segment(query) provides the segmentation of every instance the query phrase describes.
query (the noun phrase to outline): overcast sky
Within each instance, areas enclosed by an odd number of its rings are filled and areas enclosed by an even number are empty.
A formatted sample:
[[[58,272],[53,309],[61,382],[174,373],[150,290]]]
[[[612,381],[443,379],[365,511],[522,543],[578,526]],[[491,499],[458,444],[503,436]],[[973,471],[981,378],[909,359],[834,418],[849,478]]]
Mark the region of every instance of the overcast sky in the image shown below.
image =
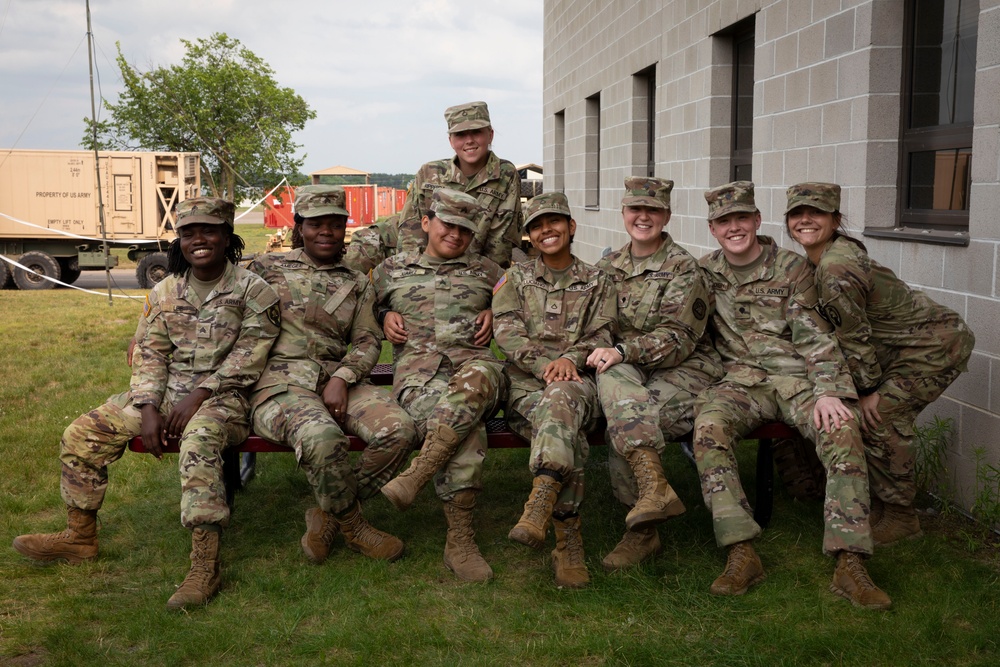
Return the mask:
[[[180,38],[192,40],[225,31],[270,64],[280,85],[293,88],[318,114],[295,138],[305,156],[304,173],[340,164],[372,172],[413,173],[423,162],[452,155],[442,114],[446,106],[481,99],[488,102],[495,131],[494,151],[517,164],[542,161],[542,0],[189,0],[90,0],[101,95],[115,102],[122,83],[114,62],[116,40],[129,62],[140,70],[180,63],[184,51]],[[39,149],[79,149],[84,117],[90,115],[85,0],[0,0],[0,148]]]

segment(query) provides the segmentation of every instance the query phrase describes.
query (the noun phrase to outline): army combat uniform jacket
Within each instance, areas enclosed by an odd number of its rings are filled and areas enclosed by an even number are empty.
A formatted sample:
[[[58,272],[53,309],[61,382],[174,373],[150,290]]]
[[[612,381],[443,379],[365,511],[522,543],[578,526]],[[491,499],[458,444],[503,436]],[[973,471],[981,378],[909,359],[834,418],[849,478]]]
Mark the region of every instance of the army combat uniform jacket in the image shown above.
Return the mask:
[[[398,241],[398,230],[399,216],[395,215],[356,231],[352,236],[350,243],[346,249],[342,263],[353,270],[358,271],[366,275],[388,257],[395,255]]]
[[[374,317],[374,295],[366,277],[340,264],[319,266],[300,248],[285,254],[269,253],[254,261],[249,268],[261,276],[278,292],[282,310],[282,330],[256,386],[253,401],[255,406],[271,395],[285,391],[288,386],[297,386],[313,392],[321,392],[331,377],[340,377],[350,386],[366,378],[381,354],[382,332]]]
[[[913,290],[889,270],[874,260],[857,244],[838,235],[825,250],[815,270],[821,312],[834,327],[859,393],[866,394],[876,390],[887,376],[931,376],[957,369],[965,370],[968,357],[974,344],[974,338],[965,323],[957,313],[932,301],[922,292]]]
[[[566,275],[556,282],[540,257],[512,266],[498,284],[493,298],[494,336],[499,347],[508,358],[512,390],[537,391],[546,387],[542,377],[545,367],[560,356],[572,361],[580,373],[584,373],[586,357],[597,347],[611,347],[617,312],[615,292],[611,281],[604,272],[575,258]]]
[[[464,192],[476,197],[482,209],[476,219],[478,229],[466,253],[483,255],[501,266],[510,265],[512,249],[520,243],[522,224],[520,178],[514,165],[490,152],[487,162],[481,171],[471,178],[466,178],[459,168],[457,157],[425,163],[420,169],[410,187],[399,225],[398,252],[409,252],[426,248],[427,236],[421,227],[421,219],[430,209],[431,197],[435,189],[445,187]]]
[[[802,255],[781,248],[769,237],[757,236],[767,257],[753,276],[741,284],[729,266],[721,249],[702,258],[701,265],[705,270],[712,298],[712,323],[715,346],[721,356],[726,374],[723,380],[750,387],[769,380],[783,398],[788,399],[810,389],[815,399],[824,396],[853,399],[857,397],[830,326],[820,315],[812,268]]]
[[[205,302],[201,304],[193,290],[189,289],[186,277],[169,276],[155,286],[148,294],[135,355],[138,359],[131,382],[133,405],[151,404],[158,407],[164,399],[173,406],[197,387],[219,394],[234,391],[245,395],[260,376],[280,325],[280,313],[274,292],[258,277],[242,268],[227,263],[224,274]]]
[[[609,274],[615,286],[618,300],[618,338],[625,350],[624,362],[650,370],[661,368],[689,367],[714,377],[721,372],[720,359],[709,338],[705,335],[708,319],[709,294],[696,260],[685,250],[675,243],[668,233],[664,233],[663,243],[653,256],[634,262],[631,256],[631,243],[602,259],[596,266]]]
[[[421,252],[407,252],[391,257],[373,271],[371,278],[379,306],[400,313],[406,323],[408,338],[404,344],[394,346],[394,396],[398,397],[406,388],[423,386],[433,378],[443,364],[457,368],[471,359],[500,364],[489,348],[476,346],[473,341],[477,329],[476,316],[491,307],[492,288],[504,273],[493,260],[467,253],[455,259],[438,261]]]

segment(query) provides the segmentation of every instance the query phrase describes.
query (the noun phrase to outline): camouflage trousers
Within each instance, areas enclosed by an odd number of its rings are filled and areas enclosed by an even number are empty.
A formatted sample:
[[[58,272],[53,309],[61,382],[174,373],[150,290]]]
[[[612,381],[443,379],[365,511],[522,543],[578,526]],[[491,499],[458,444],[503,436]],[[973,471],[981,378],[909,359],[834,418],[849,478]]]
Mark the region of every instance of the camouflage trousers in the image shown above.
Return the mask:
[[[615,498],[631,508],[638,500],[638,488],[634,474],[626,458],[634,448],[647,447],[652,448],[662,456],[668,443],[691,431],[694,419],[693,410],[696,396],[712,383],[712,378],[681,368],[659,369],[648,371],[633,365],[620,363],[597,375],[597,385],[600,403],[607,421],[608,462],[611,485]]]
[[[364,382],[349,388],[346,420],[342,426],[335,420],[318,394],[300,387],[288,386],[286,391],[268,398],[254,408],[252,417],[254,431],[263,438],[291,446],[312,488],[319,507],[325,512],[340,513],[350,508],[356,500],[371,498],[401,468],[416,441],[416,429],[412,421],[385,390]],[[352,467],[348,453],[349,441],[345,433],[356,435],[367,444],[356,463]]]
[[[501,364],[478,360],[469,360],[452,373],[451,364],[445,364],[428,383],[421,387],[405,387],[400,396],[400,403],[414,420],[421,438],[435,431],[439,424],[454,430],[460,440],[458,448],[434,479],[436,495],[443,501],[451,500],[457,492],[467,489],[482,490],[482,469],[488,445],[486,428],[483,419],[492,416],[503,404],[507,393],[508,381]]]
[[[932,377],[889,377],[878,387],[879,399],[877,408],[882,420],[874,429],[870,428],[863,436],[868,467],[871,493],[887,503],[902,505],[912,505],[917,491],[914,473],[914,455],[913,442],[915,435],[914,423],[924,408],[938,398],[961,372],[955,368]]]
[[[556,471],[562,476],[562,488],[555,503],[554,513],[578,512],[584,493],[584,467],[589,454],[589,445],[586,434],[597,427],[600,416],[600,408],[595,381],[589,376],[582,376],[582,382],[568,381],[553,382],[540,390],[534,391],[512,388],[507,414],[509,428],[531,442],[529,468],[534,475],[541,469]]]
[[[188,529],[208,524],[228,525],[230,514],[224,485],[222,453],[225,448],[242,443],[249,434],[248,403],[243,396],[230,392],[209,397],[189,421],[180,439],[179,469],[181,481],[181,523]],[[122,457],[130,440],[141,433],[142,419],[140,410],[134,406],[129,391],[108,398],[105,404],[79,417],[65,429],[60,447],[62,498],[67,505],[81,509],[96,510],[102,506],[108,483],[107,466]],[[165,401],[160,406],[160,414],[166,416],[174,406]]]
[[[811,392],[802,392],[790,398],[783,398],[769,381],[749,388],[728,381],[709,388],[698,397],[693,446],[706,506],[712,514],[717,544],[727,546],[757,537],[762,530],[753,518],[751,508],[741,485],[733,448],[740,439],[761,424],[771,421],[783,421],[795,426],[803,436],[816,444],[817,454],[826,471],[823,552],[832,556],[841,550],[871,555],[873,546],[868,517],[870,510],[867,471],[858,422],[854,419],[831,433],[822,432],[813,427],[812,412],[815,401]]]

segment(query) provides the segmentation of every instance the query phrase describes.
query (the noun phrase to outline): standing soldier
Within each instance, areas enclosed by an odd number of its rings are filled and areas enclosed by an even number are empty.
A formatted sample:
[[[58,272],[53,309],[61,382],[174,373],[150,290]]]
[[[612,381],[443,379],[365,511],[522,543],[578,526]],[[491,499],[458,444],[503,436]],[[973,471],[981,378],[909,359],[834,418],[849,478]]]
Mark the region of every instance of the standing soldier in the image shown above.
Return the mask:
[[[17,536],[12,546],[26,557],[44,561],[64,559],[73,564],[96,559],[98,548],[96,519],[108,485],[107,466],[121,457],[130,439],[141,433],[145,447],[159,460],[166,438],[180,438],[181,523],[192,532],[191,570],[166,605],[173,610],[207,603],[220,588],[219,538],[230,517],[222,475],[222,450],[241,443],[249,434],[247,391],[260,374],[280,326],[280,313],[274,291],[260,278],[238,266],[244,241],[233,233],[234,204],[218,198],[192,198],[178,204],[176,230],[178,237],[168,248],[168,276],[150,291],[136,336],[138,361],[133,370],[130,390],[111,397],[105,404],[75,420],[65,431],[61,444],[61,495],[68,507],[68,527],[63,533]]]
[[[709,295],[696,260],[664,230],[670,218],[670,194],[674,184],[671,180],[633,176],[626,179],[622,208],[623,222],[631,241],[597,263],[614,281],[618,299],[618,331],[614,347],[598,347],[586,362],[597,370],[597,384],[602,407],[608,423],[609,464],[612,487],[617,498],[631,509],[626,518],[626,532],[616,548],[603,559],[603,566],[610,571],[635,565],[661,551],[656,525],[685,511],[684,505],[666,480],[660,458],[669,441],[691,432],[696,395],[722,376],[721,362],[706,331]]]
[[[353,234],[344,255],[343,264],[348,267],[366,275],[388,257],[396,254],[398,235],[399,214],[389,217],[357,231]]]
[[[466,252],[474,234],[479,205],[472,195],[444,188],[434,191],[431,212],[421,222],[429,240],[425,252],[408,252],[391,257],[373,271],[372,280],[380,307],[388,310],[384,317],[386,338],[394,344],[394,395],[425,435],[423,447],[408,469],[382,488],[382,492],[400,511],[410,507],[420,489],[435,475],[437,496],[443,501],[448,528],[443,562],[458,578],[467,581],[487,581],[494,574],[473,540],[472,515],[481,486],[482,467],[487,445],[484,419],[503,405],[507,384],[502,364],[487,347],[492,336],[491,290],[503,273],[495,262]]]
[[[456,154],[454,158],[428,162],[421,167],[410,187],[399,225],[399,252],[410,252],[426,247],[427,235],[422,228],[422,218],[429,213],[433,190],[444,187],[465,192],[477,198],[481,209],[475,220],[477,229],[467,252],[485,256],[503,267],[510,265],[512,249],[520,243],[521,231],[520,178],[513,164],[496,156],[491,149],[494,132],[491,126],[488,108],[485,102],[478,101],[447,108],[444,115],[448,125],[449,141]]]
[[[251,397],[254,431],[264,438],[291,446],[311,485],[318,505],[306,511],[306,532],[300,540],[304,553],[314,563],[325,562],[337,532],[342,533],[348,547],[368,557],[392,561],[403,555],[402,541],[369,525],[362,515],[359,501],[373,496],[404,462],[417,436],[412,420],[388,395],[365,380],[381,353],[381,332],[373,316],[374,295],[366,276],[341,265],[347,216],[344,188],[338,186],[312,186],[296,195],[294,236],[302,245],[285,254],[266,254],[250,266],[278,291],[282,315],[282,330]],[[355,468],[351,469],[346,432],[359,436],[367,445]]]
[[[512,266],[494,289],[494,335],[499,348],[507,356],[511,388],[506,415],[511,428],[531,442],[530,467],[534,476],[533,487],[520,520],[510,532],[509,538],[538,550],[544,545],[550,520],[554,524],[556,541],[552,559],[556,585],[579,589],[589,583],[580,530],[579,510],[584,490],[584,467],[589,451],[586,432],[596,427],[600,412],[594,378],[584,372],[586,360],[596,347],[611,347],[616,315],[616,302],[613,285],[606,274],[572,256],[570,245],[576,229],[565,194],[545,193],[528,202],[526,225],[531,243],[541,254],[535,259]]]
[[[711,592],[718,595],[741,595],[766,576],[751,541],[761,533],[741,485],[733,449],[737,441],[761,424],[774,420],[786,421],[814,443],[827,474],[823,551],[837,559],[830,590],[859,606],[882,610],[892,605],[889,597],[873,583],[863,564],[873,548],[869,519],[869,490],[863,447],[853,409],[840,400],[857,398],[830,326],[819,314],[812,269],[803,256],[781,248],[770,238],[756,234],[762,221],[753,198],[753,182],[738,181],[707,191],[709,230],[722,247],[699,262],[706,271],[714,301],[711,323],[716,346],[724,362],[725,378],[698,396],[693,444],[706,506],[711,510],[717,543],[729,548],[726,570],[712,583]]]
[[[792,238],[802,244],[815,271],[821,312],[834,327],[858,392],[874,510],[882,505],[881,517],[876,521],[873,511],[872,530],[876,546],[922,535],[914,504],[917,491],[914,472],[914,422],[922,410],[942,394],[964,369],[975,345],[975,336],[957,313],[932,301],[924,293],[912,290],[890,270],[870,258],[863,243],[844,233],[840,202],[841,186],[829,183],[800,183],[787,189],[786,226]]]

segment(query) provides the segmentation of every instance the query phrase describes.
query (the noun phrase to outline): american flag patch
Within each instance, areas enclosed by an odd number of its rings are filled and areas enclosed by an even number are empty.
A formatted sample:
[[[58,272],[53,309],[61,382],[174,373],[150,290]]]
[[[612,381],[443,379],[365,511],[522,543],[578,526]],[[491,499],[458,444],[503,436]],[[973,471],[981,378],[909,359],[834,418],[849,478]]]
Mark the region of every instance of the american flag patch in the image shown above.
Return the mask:
[[[506,272],[496,284],[493,289],[493,294],[496,295],[499,290],[506,284],[507,280],[507,273]]]

